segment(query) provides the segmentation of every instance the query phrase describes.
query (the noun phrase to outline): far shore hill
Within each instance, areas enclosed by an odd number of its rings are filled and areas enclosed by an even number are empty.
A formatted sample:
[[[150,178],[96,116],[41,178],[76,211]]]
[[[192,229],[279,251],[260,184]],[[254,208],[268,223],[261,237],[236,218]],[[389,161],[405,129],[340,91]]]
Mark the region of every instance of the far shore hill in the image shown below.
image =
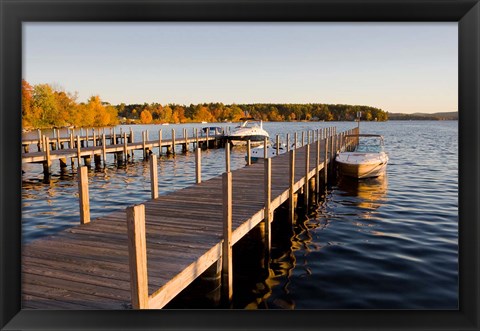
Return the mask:
[[[410,114],[398,113],[388,113],[388,120],[458,120],[458,111],[453,112],[449,112],[427,113],[414,113]]]

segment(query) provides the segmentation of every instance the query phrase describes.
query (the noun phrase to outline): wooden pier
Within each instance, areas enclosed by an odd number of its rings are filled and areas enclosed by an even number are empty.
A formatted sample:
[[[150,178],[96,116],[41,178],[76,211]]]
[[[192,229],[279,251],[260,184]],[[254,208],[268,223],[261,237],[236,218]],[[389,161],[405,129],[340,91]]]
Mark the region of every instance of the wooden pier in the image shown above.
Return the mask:
[[[146,158],[152,153],[154,148],[157,148],[160,155],[165,147],[167,155],[174,154],[177,146],[182,146],[182,151],[186,153],[190,144],[194,149],[197,145],[204,149],[210,146],[222,146],[223,136],[210,134],[208,128],[206,134],[200,135],[197,128],[190,137],[185,127],[182,137],[176,137],[177,133],[172,129],[170,139],[163,139],[162,128],[158,132],[158,137],[154,140],[149,139],[149,131],[142,132],[142,140],[135,143],[133,131],[117,133],[113,130],[108,133],[92,132],[88,135],[89,130],[85,130],[85,134],[74,136],[73,132],[69,132],[69,137],[61,137],[58,130],[54,130],[54,137],[49,137],[39,134],[39,139],[25,139],[21,142],[23,147],[22,164],[29,163],[43,163],[45,177],[49,177],[52,161],[59,160],[61,169],[65,169],[67,165],[67,159],[70,158],[72,169],[75,165],[75,159],[78,167],[82,165],[81,159],[85,165],[90,167],[92,158],[97,166],[101,164],[106,165],[107,154],[114,154],[118,163],[123,163],[133,156],[133,151],[138,150],[143,151],[143,157]],[[36,152],[31,151],[31,145],[38,147]]]
[[[264,236],[267,260],[271,237],[276,235],[270,231],[274,210],[288,201],[290,222],[294,222],[295,195],[303,191],[306,202],[319,195],[322,186],[326,183],[334,155],[337,151],[356,142],[345,139],[345,135],[355,133],[357,128],[337,134],[333,128],[308,132],[304,144],[291,151],[230,172],[228,144],[226,150],[226,171],[223,175],[204,181],[200,180],[194,185],[166,195],[153,195],[154,199],[73,227],[43,239],[38,239],[22,247],[22,309],[155,309],[162,308],[198,277],[213,267],[221,274],[223,300],[232,299],[232,253],[232,246],[263,221],[265,226]]]

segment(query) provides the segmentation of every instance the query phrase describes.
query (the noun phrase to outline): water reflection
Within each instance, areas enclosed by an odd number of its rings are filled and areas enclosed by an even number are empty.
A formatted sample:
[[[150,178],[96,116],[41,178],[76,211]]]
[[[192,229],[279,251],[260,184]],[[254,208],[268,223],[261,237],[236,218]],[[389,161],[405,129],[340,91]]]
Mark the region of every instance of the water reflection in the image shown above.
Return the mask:
[[[388,176],[386,173],[384,175],[373,178],[368,178],[359,180],[344,176],[340,176],[337,183],[337,195],[344,197],[351,197],[356,198],[351,200],[353,205],[368,210],[373,210],[377,209],[386,202],[387,198]]]

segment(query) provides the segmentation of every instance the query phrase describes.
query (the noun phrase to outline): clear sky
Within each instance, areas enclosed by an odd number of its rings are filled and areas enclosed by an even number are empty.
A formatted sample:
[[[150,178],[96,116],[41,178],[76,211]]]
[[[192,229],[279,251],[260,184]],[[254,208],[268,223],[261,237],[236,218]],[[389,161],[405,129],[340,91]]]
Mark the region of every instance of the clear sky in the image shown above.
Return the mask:
[[[458,110],[458,23],[446,23],[94,23],[23,23],[23,77],[31,84],[48,83],[67,91],[78,93],[78,102],[86,101],[91,95],[99,95],[102,100],[113,104],[154,102],[186,104],[208,102],[241,103],[335,103],[369,105],[391,112],[445,112]]]

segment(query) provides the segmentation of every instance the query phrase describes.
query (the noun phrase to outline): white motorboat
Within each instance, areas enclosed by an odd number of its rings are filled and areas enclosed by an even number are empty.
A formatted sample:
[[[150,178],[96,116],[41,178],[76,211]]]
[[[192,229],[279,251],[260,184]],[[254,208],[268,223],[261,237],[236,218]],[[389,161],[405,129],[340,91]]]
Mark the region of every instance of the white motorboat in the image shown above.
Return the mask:
[[[264,145],[261,145],[261,146],[251,149],[251,162],[256,162],[260,159],[264,159],[265,157],[265,150]],[[275,142],[274,144],[270,145],[269,143],[267,146],[267,158],[269,158],[273,157],[277,155],[277,146]],[[283,143],[282,143],[278,145],[278,151],[279,155],[285,153],[287,150],[287,145]],[[248,156],[246,154],[245,159],[247,162]]]
[[[377,177],[382,175],[385,173],[389,158],[388,157],[384,150],[384,141],[383,136],[372,134],[359,134],[357,135],[347,135],[345,139],[358,139],[358,143],[354,151],[344,151],[338,153],[335,160],[338,166],[339,172],[343,175],[360,179],[363,178]]]
[[[234,131],[229,134],[227,138],[233,145],[243,145],[247,144],[247,141],[250,140],[252,146],[256,146],[262,144],[265,138],[269,139],[269,133],[263,129],[263,125],[262,121],[256,121],[252,119],[244,119],[244,122],[239,126],[234,129]]]

